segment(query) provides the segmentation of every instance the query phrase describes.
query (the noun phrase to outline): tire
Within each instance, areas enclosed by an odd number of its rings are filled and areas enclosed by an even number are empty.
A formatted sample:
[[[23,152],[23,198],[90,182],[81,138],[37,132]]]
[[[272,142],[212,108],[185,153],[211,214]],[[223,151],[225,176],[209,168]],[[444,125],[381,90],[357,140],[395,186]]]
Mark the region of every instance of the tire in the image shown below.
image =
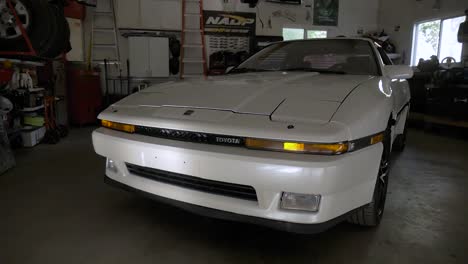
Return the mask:
[[[175,38],[170,38],[169,47],[170,47],[170,51],[173,57],[177,58],[180,57],[181,45],[180,41]]]
[[[49,31],[50,23],[49,24],[48,14],[47,7],[48,9],[48,4],[47,0],[14,0],[22,4],[26,10],[24,15],[28,16],[26,20],[28,24],[26,28],[26,31],[35,49],[39,46],[41,41],[48,34],[43,34]],[[20,51],[24,51],[28,50],[27,45],[22,35],[12,38],[0,38],[0,49],[3,50]]]
[[[54,129],[52,129],[47,131],[42,141],[42,143],[49,144],[57,144],[60,140],[60,135],[58,131]]]
[[[70,38],[70,29],[69,24],[66,18],[65,18],[63,9],[61,9],[61,11],[60,15],[62,20],[63,30],[63,34],[61,40],[61,46],[59,50],[59,54],[64,53],[68,53],[72,48],[71,49]]]
[[[400,135],[397,136],[393,145],[393,150],[397,152],[403,152],[406,146],[406,142],[407,134],[406,128],[405,127],[404,133]]]
[[[169,64],[170,73],[174,75],[178,74],[179,72],[180,67],[179,58],[174,57],[170,59]]]
[[[57,129],[59,133],[61,138],[63,138],[67,136],[69,131],[68,132],[68,128],[67,127],[63,125],[59,125]]]
[[[407,136],[407,120],[406,118],[403,133],[397,136],[393,144],[392,149],[394,151],[399,152],[403,152],[406,146]]]
[[[50,44],[53,40],[53,38],[56,33],[58,25],[55,20],[55,15],[54,10],[51,9],[50,4],[46,4],[43,9],[42,18],[42,22],[41,20],[42,25],[46,25],[34,31],[30,36],[32,42],[35,49],[39,56],[46,57],[45,54],[49,48]]]
[[[53,23],[55,26],[53,31],[48,41],[44,46],[41,52],[42,56],[50,58],[55,58],[63,52],[68,48],[69,39],[70,35],[70,31],[68,23],[63,14],[62,8],[57,5],[53,4],[49,4],[49,8]]]
[[[372,227],[379,225],[382,218],[385,207],[386,198],[388,186],[388,180],[390,164],[390,157],[391,153],[390,148],[391,140],[389,135],[384,138],[384,148],[379,168],[378,175],[375,186],[373,196],[371,203],[359,209],[353,213],[348,217],[348,222],[361,226]],[[390,128],[388,128],[386,134],[390,135]]]

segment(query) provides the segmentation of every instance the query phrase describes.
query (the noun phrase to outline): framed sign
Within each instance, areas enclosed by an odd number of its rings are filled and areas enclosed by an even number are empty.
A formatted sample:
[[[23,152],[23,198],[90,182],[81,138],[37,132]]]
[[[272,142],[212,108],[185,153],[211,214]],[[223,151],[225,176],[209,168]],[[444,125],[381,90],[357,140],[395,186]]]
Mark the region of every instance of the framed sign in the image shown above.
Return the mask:
[[[255,36],[256,24],[256,13],[232,12],[212,11],[208,11],[204,10],[205,30],[205,34],[210,35],[216,34],[217,35],[242,36]]]
[[[313,16],[314,25],[325,26],[337,26],[338,24],[339,1],[340,0],[315,0],[314,3],[314,18]]]

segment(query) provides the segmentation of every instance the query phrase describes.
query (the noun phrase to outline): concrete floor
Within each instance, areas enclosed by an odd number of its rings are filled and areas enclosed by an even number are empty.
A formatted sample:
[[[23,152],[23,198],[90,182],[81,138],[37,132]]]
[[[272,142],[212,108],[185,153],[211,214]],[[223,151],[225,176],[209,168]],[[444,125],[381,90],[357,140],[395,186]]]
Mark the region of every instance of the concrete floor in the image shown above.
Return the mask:
[[[113,263],[364,263],[468,263],[468,141],[425,133],[420,130],[410,130],[409,145],[404,153],[395,157],[391,174],[388,200],[385,215],[380,227],[373,229],[358,228],[345,222],[324,233],[311,236],[289,234],[260,227],[205,218],[145,199],[105,185],[102,180],[104,159],[94,154],[90,141],[90,129],[73,130],[70,136],[57,145],[40,145],[33,149],[18,151],[16,168],[0,176],[0,263],[9,264],[22,263]]]

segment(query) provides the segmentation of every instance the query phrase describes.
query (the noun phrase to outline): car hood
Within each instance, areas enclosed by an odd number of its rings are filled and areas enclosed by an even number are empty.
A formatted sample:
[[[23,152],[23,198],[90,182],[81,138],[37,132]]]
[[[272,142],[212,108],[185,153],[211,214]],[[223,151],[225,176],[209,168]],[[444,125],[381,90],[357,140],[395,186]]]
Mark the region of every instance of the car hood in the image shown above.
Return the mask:
[[[310,72],[287,73],[279,72],[258,73],[235,74],[208,78],[207,80],[190,80],[170,82],[153,86],[126,98],[114,105],[118,107],[148,107],[181,108],[217,110],[246,114],[267,115],[274,121],[295,121],[302,122],[315,121],[328,122],[339,106],[353,89],[371,78],[370,76],[321,74]]]

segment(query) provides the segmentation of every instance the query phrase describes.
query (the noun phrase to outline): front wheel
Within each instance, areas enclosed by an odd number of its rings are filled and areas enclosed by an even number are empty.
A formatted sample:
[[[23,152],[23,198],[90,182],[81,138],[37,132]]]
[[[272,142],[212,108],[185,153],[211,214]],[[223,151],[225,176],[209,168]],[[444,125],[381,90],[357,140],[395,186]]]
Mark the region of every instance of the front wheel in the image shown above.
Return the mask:
[[[378,175],[375,186],[372,201],[367,205],[359,209],[349,216],[348,221],[351,223],[363,226],[377,226],[380,222],[382,218],[385,206],[386,199],[388,186],[388,179],[390,164],[390,137],[388,132],[383,143],[384,144],[384,148],[379,168]]]
[[[408,122],[408,114],[405,122],[403,133],[397,136],[393,144],[393,148],[392,149],[397,152],[403,152],[406,146],[407,137],[407,133],[408,129],[407,130]]]

